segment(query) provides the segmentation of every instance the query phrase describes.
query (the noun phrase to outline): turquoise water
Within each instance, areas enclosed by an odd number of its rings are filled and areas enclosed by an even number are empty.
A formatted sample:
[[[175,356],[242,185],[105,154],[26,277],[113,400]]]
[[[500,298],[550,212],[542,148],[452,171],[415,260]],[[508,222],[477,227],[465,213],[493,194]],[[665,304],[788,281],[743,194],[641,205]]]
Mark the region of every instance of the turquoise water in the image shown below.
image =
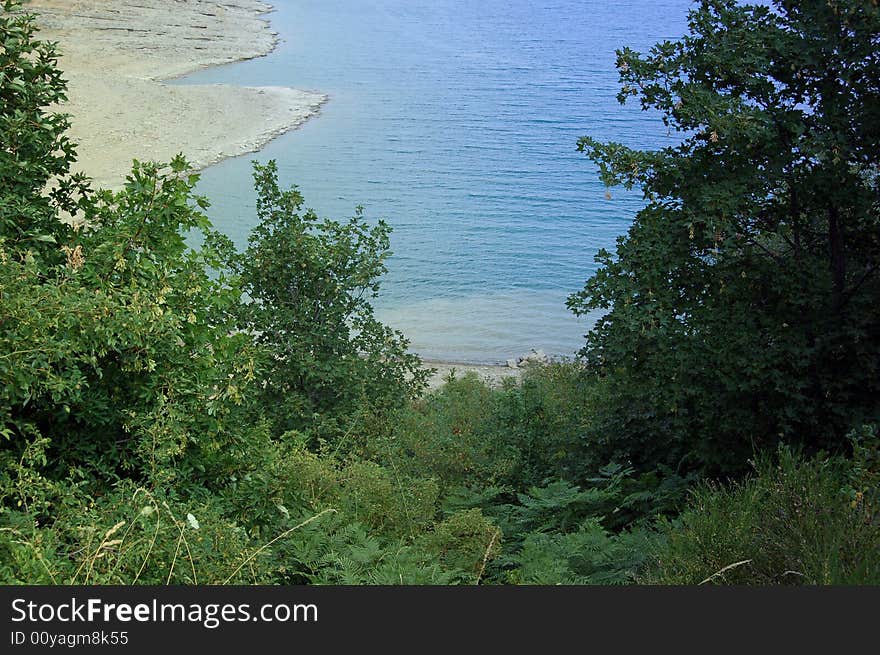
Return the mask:
[[[658,117],[618,103],[614,49],[626,45],[643,51],[659,40],[682,36],[690,3],[684,0],[635,1],[407,0],[273,0],[276,10],[269,16],[282,41],[270,56],[192,74],[185,82],[291,86],[324,92],[331,97],[319,116],[273,142],[256,155],[228,160],[203,172],[199,190],[211,199],[213,223],[243,246],[254,219],[250,160],[277,159],[283,184],[297,184],[308,205],[323,215],[346,219],[361,204],[370,218],[385,218],[393,227],[391,260],[377,308],[379,317],[408,334],[414,350],[427,358],[492,363],[539,348],[556,355],[572,355],[580,346],[592,320],[571,316],[564,302],[595,271],[594,255],[600,247],[612,248],[640,206],[640,195],[615,189],[609,201],[591,162],[575,150],[578,137],[588,135],[641,147],[657,147],[674,142]]]

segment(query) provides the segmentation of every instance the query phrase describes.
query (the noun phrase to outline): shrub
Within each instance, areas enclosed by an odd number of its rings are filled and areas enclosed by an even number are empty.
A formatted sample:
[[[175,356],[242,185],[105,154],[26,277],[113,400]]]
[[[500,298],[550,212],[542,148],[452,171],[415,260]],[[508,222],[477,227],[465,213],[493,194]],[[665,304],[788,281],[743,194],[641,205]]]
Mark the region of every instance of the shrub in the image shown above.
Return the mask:
[[[781,450],[775,465],[764,457],[757,466],[756,475],[743,481],[726,486],[707,484],[695,491],[688,507],[677,520],[662,522],[665,545],[656,552],[647,582],[669,584],[830,584],[877,584],[880,580],[880,527],[875,516],[866,516],[862,507],[851,500],[850,474],[858,463],[825,456],[804,461],[787,450]],[[870,491],[876,493],[876,479]]]
[[[632,583],[645,563],[647,552],[654,536],[649,531],[638,531],[613,534],[604,529],[598,519],[590,519],[580,524],[575,531],[563,533],[557,532],[547,533],[541,532],[529,533],[524,539],[522,548],[513,558],[514,567],[508,574],[508,581],[517,584],[561,584],[565,585],[584,584],[621,584]]]
[[[319,218],[312,210],[302,210],[303,198],[295,188],[281,191],[274,160],[264,166],[254,163],[258,224],[251,234],[247,251],[236,262],[247,301],[239,307],[239,326],[261,346],[259,393],[262,407],[278,433],[288,430],[308,431],[316,442],[322,438],[339,438],[357,428],[361,416],[396,408],[423,388],[429,373],[421,369],[419,358],[407,352],[406,338],[374,319],[371,301],[379,291],[379,277],[386,271],[385,260],[389,255],[389,227],[382,221],[370,226],[359,207],[354,217],[344,222]]]
[[[502,531],[490,520],[485,517],[480,509],[472,509],[458,512],[436,525],[433,530],[422,538],[418,545],[436,556],[438,560],[445,568],[461,572],[466,582],[478,583],[486,570],[487,564],[491,563],[501,552],[503,538]]]
[[[0,533],[0,550],[4,564],[0,571],[4,584],[196,584],[215,584],[232,581],[257,583],[269,580],[268,572],[258,558],[247,568],[236,570],[249,554],[257,550],[242,527],[224,517],[223,510],[211,496],[183,501],[172,491],[149,490],[122,483],[107,494],[86,499],[80,495],[57,507],[51,525],[41,526],[24,514],[6,513],[7,524]]]

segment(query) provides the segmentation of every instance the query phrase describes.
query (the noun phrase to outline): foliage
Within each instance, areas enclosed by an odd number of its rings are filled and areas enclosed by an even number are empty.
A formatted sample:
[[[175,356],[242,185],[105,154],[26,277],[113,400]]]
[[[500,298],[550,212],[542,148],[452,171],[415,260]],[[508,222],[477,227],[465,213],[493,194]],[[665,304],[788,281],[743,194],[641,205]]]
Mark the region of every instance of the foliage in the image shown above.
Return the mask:
[[[607,441],[598,454],[648,471],[658,463],[674,469],[728,474],[741,471],[754,450],[773,448],[779,439],[811,449],[843,449],[849,429],[879,415],[880,318],[878,264],[880,257],[880,147],[880,62],[877,45],[880,11],[876,3],[859,0],[790,2],[780,0],[761,6],[738,5],[731,0],[704,0],[689,15],[690,34],[678,42],[662,42],[643,55],[626,48],[618,52],[622,102],[636,96],[644,109],[660,111],[666,124],[681,134],[681,144],[647,152],[584,137],[579,146],[598,164],[605,183],[641,187],[647,204],[613,254],[603,251],[596,259],[603,266],[568,303],[574,311],[608,310],[588,336],[583,355],[590,370],[605,379],[605,401],[598,409],[590,432]]]
[[[625,502],[622,486],[632,472],[608,465],[585,489],[561,480],[553,480],[540,487],[532,487],[525,493],[517,493],[517,502],[488,510],[510,536],[505,557],[499,564],[505,569],[508,581],[524,584],[593,584],[622,583],[631,581],[645,558],[634,545],[648,539],[648,533],[637,528],[635,533],[625,531],[618,534],[608,528],[616,523],[613,517]]]
[[[651,202],[613,257],[572,304],[612,308],[589,340],[584,359],[530,368],[519,382],[492,389],[473,375],[450,379],[440,390],[420,396],[427,375],[401,335],[375,320],[372,305],[389,251],[389,228],[357,214],[345,222],[318,218],[295,189],[280,190],[275,163],[255,167],[258,225],[244,254],[212,229],[187,161],[135,163],[120,192],[92,191],[83,177],[68,175],[75,148],[64,135],[68,119],[46,108],[65,96],[52,45],[35,40],[32,19],[7,1],[0,17],[4,45],[0,61],[0,389],[0,582],[16,584],[615,584],[633,582],[874,582],[878,581],[878,433],[859,419],[875,411],[876,308],[870,304],[876,248],[876,161],[844,128],[872,137],[872,107],[864,105],[877,57],[839,73],[850,124],[815,76],[817,62],[857,55],[877,11],[839,2],[835,18],[813,3],[777,5],[778,11],[707,1],[692,16],[693,35],[680,44],[660,45],[648,59],[624,50],[620,72],[689,135],[681,148],[647,154],[584,140],[610,180],[642,184]],[[781,438],[816,446],[841,443],[840,431],[850,425],[847,454],[802,461],[783,449],[776,464],[760,453]],[[727,485],[704,482],[678,517],[698,472],[739,470],[755,447],[760,458],[756,477]],[[828,53],[803,40],[805,32],[845,25],[853,37]],[[848,187],[829,205],[816,192],[830,181]],[[791,74],[775,58],[799,54]],[[833,373],[834,363],[850,366],[851,380]],[[790,149],[773,150],[787,134]],[[797,213],[784,209],[796,195]]]
[[[584,376],[579,362],[557,361],[538,367],[530,367],[523,375],[520,384],[511,386],[504,390],[497,413],[500,425],[494,429],[495,433],[506,434],[521,456],[516,476],[522,485],[542,484],[548,478],[561,478],[581,483],[590,479],[607,462],[594,460],[586,429],[592,418],[592,392],[593,380]]]
[[[4,145],[0,149],[0,238],[17,252],[31,251],[35,257],[46,257],[56,263],[60,255],[54,244],[63,242],[70,227],[56,219],[60,211],[75,214],[78,194],[88,189],[84,176],[69,174],[70,165],[75,157],[75,146],[65,134],[70,122],[67,115],[48,109],[66,99],[66,83],[57,67],[57,54],[54,44],[35,38],[36,27],[28,15],[20,12],[16,1],[4,0],[0,9],[0,32],[3,36],[3,46],[0,53],[0,141]],[[51,179],[54,185],[49,193],[44,193]]]
[[[574,362],[557,362],[544,366],[527,369],[519,384],[507,384],[500,388],[491,388],[474,373],[449,379],[443,386],[396,413],[392,421],[379,427],[376,434],[367,435],[360,450],[362,455],[395,465],[408,472],[427,471],[451,487],[491,484],[501,486],[513,484],[523,488],[555,477],[579,482],[588,481],[606,463],[591,459],[592,444],[587,440],[586,431],[592,412],[592,381],[585,378],[581,366]]]
[[[551,533],[537,532],[526,535],[522,549],[514,559],[516,568],[509,573],[509,580],[516,584],[566,584],[624,584],[633,582],[637,573],[644,565],[648,548],[652,542],[649,533],[640,531],[616,535],[608,532],[597,519],[591,519],[580,524],[576,531],[563,533],[555,532]]]
[[[184,502],[167,493],[136,488],[131,483],[122,483],[105,497],[87,499],[80,496],[66,498],[56,510],[51,529],[37,525],[21,513],[7,514],[9,524],[0,531],[0,550],[4,564],[0,572],[5,583],[82,584],[187,584],[224,582],[223,573],[234,574],[236,565],[247,556],[247,536],[242,529],[226,520],[210,496],[198,501]],[[245,575],[231,579],[241,582],[261,582]]]
[[[509,480],[518,462],[519,455],[514,445],[509,443],[497,424],[497,405],[499,396],[473,374],[451,380],[442,387],[395,413],[389,422],[374,433],[366,435],[360,450],[362,455],[399,470],[406,475],[430,475],[441,481],[444,488],[451,486],[502,483]]]
[[[483,575],[487,565],[501,553],[503,536],[501,530],[490,520],[485,517],[479,508],[457,512],[435,526],[434,530],[422,538],[420,545],[436,556],[437,560],[446,568],[474,576],[472,580],[467,581],[477,583]]]
[[[5,319],[0,326],[2,392],[0,396],[0,416],[9,448],[1,456],[15,459],[34,439],[47,438],[45,465],[52,475],[65,475],[70,467],[84,467],[107,477],[126,476],[163,483],[192,474],[198,465],[185,457],[189,451],[219,450],[224,417],[242,400],[234,378],[250,376],[250,360],[240,356],[246,340],[223,329],[225,314],[238,297],[223,275],[209,276],[206,265],[218,263],[208,250],[198,253],[186,251],[182,230],[207,225],[204,215],[189,201],[195,177],[179,176],[187,164],[180,158],[168,169],[137,163],[122,192],[95,194],[84,204],[88,224],[70,232],[70,241],[55,247],[67,254],[63,263],[47,269],[30,251],[20,254],[0,243],[0,283]]]
[[[846,491],[852,509],[860,513],[866,523],[877,525],[880,521],[880,433],[875,425],[865,425],[849,434],[852,444],[853,454],[852,459],[847,469],[847,484]]]
[[[335,437],[350,431],[359,415],[398,406],[401,400],[415,395],[424,385],[429,372],[421,370],[418,358],[406,351],[408,343],[401,334],[376,321],[370,301],[379,291],[378,277],[385,272],[390,230],[384,221],[370,227],[360,210],[347,222],[320,219],[312,210],[302,211],[303,198],[296,189],[280,191],[275,162],[255,166],[258,225],[251,235],[248,248],[238,265],[244,291],[252,302],[242,305],[240,329],[251,333],[264,352],[260,364],[263,406],[274,407],[273,420],[278,430],[302,429],[306,424]]]
[[[755,477],[725,487],[707,484],[695,492],[689,506],[679,519],[664,523],[665,544],[655,552],[653,565],[645,578],[646,582],[669,584],[877,584],[880,579],[880,525],[876,513],[866,514],[863,506],[849,498],[847,478],[863,464],[820,455],[806,462],[783,448],[775,465],[767,457],[758,462]],[[875,476],[871,488],[861,492],[877,494],[877,480]]]

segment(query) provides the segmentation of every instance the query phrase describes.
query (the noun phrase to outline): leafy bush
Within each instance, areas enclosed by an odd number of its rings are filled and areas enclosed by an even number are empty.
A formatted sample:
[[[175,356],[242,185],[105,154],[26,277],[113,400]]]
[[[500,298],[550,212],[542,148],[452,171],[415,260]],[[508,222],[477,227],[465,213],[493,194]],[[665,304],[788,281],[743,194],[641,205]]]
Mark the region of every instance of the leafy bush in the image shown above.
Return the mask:
[[[384,262],[388,255],[390,229],[383,221],[370,227],[360,211],[345,223],[318,217],[312,210],[302,211],[303,198],[296,189],[280,190],[274,161],[264,166],[254,163],[259,225],[252,232],[247,250],[237,262],[243,289],[250,301],[240,306],[240,329],[249,333],[262,348],[259,391],[264,411],[271,417],[276,431],[308,429],[317,435],[339,437],[355,428],[361,415],[397,407],[424,387],[428,372],[421,369],[419,359],[406,351],[408,343],[401,334],[375,320],[370,300],[378,294],[380,276],[386,271]]]
[[[474,373],[452,378],[441,387],[400,411],[374,434],[367,434],[359,454],[384,462],[392,461],[406,472],[429,472],[440,480],[445,487],[498,485],[525,488],[555,478],[587,483],[607,463],[594,460],[590,455],[592,444],[586,439],[586,428],[593,411],[594,382],[586,378],[578,362],[559,362],[526,370],[519,385],[508,383],[500,388],[491,388]]]
[[[594,475],[607,461],[596,461],[591,455],[592,445],[587,439],[586,428],[592,420],[594,381],[584,374],[583,365],[578,361],[559,361],[527,369],[518,385],[509,385],[501,394],[495,414],[495,424],[491,429],[497,434],[505,434],[520,455],[516,476],[521,486],[540,484],[548,478],[558,477],[580,483]]]
[[[652,569],[644,581],[667,584],[839,584],[877,584],[880,580],[880,523],[875,510],[867,515],[860,502],[866,493],[876,494],[878,479],[874,477],[870,488],[863,488],[857,501],[852,500],[851,475],[865,463],[822,456],[805,461],[783,448],[775,465],[765,458],[759,462],[755,477],[727,486],[707,484],[695,491],[688,507],[678,519],[663,523],[665,545],[656,552]]]
[[[340,487],[338,501],[343,511],[360,523],[386,534],[403,536],[416,534],[432,524],[437,510],[438,487],[432,479],[416,478],[402,479],[390,470],[368,461],[356,460],[345,465],[339,472]]]
[[[236,303],[238,294],[225,275],[209,275],[208,266],[219,263],[209,250],[198,253],[187,250],[181,232],[193,228],[207,229],[207,220],[191,197],[195,177],[181,175],[187,164],[181,157],[168,168],[136,164],[122,192],[97,194],[82,203],[89,224],[70,232],[70,242],[55,247],[67,253],[64,263],[48,267],[27,252],[21,255],[0,241],[0,290],[6,319],[0,325],[0,381],[0,427],[7,440],[0,456],[16,459],[33,439],[46,438],[43,474],[56,477],[67,475],[70,466],[86,468],[105,478],[126,477],[163,484],[204,472],[203,455],[219,450],[236,433],[223,422],[243,400],[242,387],[254,378],[245,336],[232,334],[227,310]]]
[[[509,480],[517,465],[519,454],[506,435],[495,423],[499,392],[488,388],[476,375],[468,375],[450,381],[441,388],[397,412],[393,417],[378,433],[367,435],[361,454],[389,466],[393,466],[409,476],[431,475],[440,481],[444,488],[460,485],[480,485]]]
[[[64,258],[57,245],[66,242],[70,229],[69,224],[58,221],[59,212],[76,214],[79,195],[89,189],[84,175],[70,175],[70,165],[75,157],[75,146],[66,135],[70,117],[49,108],[66,100],[66,83],[57,66],[57,53],[54,43],[36,39],[36,28],[31,16],[17,11],[19,2],[15,0],[3,0],[0,10],[0,30],[3,46],[0,52],[0,141],[4,145],[0,150],[0,238],[18,253],[28,252],[46,264],[58,263]]]
[[[479,508],[457,512],[435,526],[433,531],[421,538],[418,545],[434,555],[444,568],[460,572],[467,582],[478,583],[484,574],[488,565],[501,554],[503,537],[502,531],[490,520],[485,517]]]

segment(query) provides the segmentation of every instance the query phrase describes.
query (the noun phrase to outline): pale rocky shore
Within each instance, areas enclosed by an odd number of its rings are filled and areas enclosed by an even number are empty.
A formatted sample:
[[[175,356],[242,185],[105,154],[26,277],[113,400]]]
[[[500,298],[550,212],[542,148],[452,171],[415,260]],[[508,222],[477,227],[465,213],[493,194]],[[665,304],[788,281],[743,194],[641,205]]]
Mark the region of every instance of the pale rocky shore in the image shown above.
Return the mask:
[[[72,116],[71,138],[78,143],[78,163],[73,170],[84,170],[98,187],[120,188],[133,159],[168,161],[181,151],[197,170],[226,158],[256,151],[274,137],[296,127],[315,114],[327,97],[321,93],[282,87],[242,87],[222,85],[182,85],[163,82],[206,67],[262,56],[274,49],[277,39],[264,15],[272,7],[256,0],[33,0],[24,6],[38,15],[39,37],[59,43],[60,66],[68,83],[69,102],[61,108]]]

